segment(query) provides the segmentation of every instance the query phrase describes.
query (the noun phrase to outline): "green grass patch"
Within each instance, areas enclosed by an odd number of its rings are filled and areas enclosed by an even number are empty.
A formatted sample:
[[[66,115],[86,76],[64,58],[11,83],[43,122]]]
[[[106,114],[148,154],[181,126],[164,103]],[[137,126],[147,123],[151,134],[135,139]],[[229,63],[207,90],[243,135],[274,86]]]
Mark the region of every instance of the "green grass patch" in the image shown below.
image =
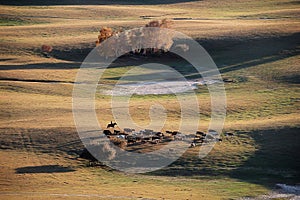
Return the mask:
[[[47,22],[37,21],[30,20],[26,20],[19,18],[0,18],[0,26],[21,26],[37,24],[43,24]]]

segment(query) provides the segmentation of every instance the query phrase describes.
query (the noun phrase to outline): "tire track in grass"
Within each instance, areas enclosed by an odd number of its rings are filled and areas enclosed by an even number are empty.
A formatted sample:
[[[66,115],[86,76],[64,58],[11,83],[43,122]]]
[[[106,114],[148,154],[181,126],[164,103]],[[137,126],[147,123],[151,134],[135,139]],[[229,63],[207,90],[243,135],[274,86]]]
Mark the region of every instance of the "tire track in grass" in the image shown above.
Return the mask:
[[[34,149],[34,143],[32,138],[29,133],[24,131],[21,131],[22,142],[25,150],[27,154],[27,158],[31,161],[29,162],[32,163],[32,166],[41,166],[46,165],[49,163],[43,156],[39,156],[38,150]],[[50,177],[55,180],[57,180],[57,178],[55,174],[53,173],[48,173],[48,177]],[[34,155],[33,157],[31,154],[32,152]]]

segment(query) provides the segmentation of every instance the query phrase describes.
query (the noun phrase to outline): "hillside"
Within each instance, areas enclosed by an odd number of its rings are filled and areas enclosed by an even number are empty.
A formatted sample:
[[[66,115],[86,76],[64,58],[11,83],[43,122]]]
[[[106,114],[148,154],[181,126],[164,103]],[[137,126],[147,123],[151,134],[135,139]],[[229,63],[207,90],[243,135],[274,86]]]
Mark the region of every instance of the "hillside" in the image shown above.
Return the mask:
[[[1,1],[0,30],[0,89],[1,93],[0,108],[0,156],[1,160],[0,175],[0,199],[11,199],[84,199],[88,198],[111,199],[237,199],[244,197],[255,197],[272,192],[278,183],[294,185],[299,184],[300,176],[299,172],[300,162],[298,154],[300,148],[299,125],[299,90],[300,10],[299,1],[288,0],[264,1],[213,0],[191,1],[176,0],[158,1],[90,1],[38,1],[29,1]],[[173,29],[193,38],[206,49],[216,63],[225,82],[227,114],[221,138],[222,142],[216,144],[213,150],[203,160],[198,157],[198,147],[190,149],[174,163],[160,170],[144,174],[128,174],[103,166],[91,166],[90,161],[78,157],[85,147],[77,134],[72,111],[72,94],[75,78],[82,61],[95,46],[99,29],[104,26],[127,29],[143,26],[151,20],[159,20],[166,18],[173,20]],[[129,100],[131,118],[142,127],[150,123],[149,108],[155,104],[162,104],[169,113],[164,130],[174,130],[178,127],[181,112],[176,98],[172,95],[135,95]],[[121,58],[115,62],[115,66],[108,69],[102,81],[109,85],[116,83],[127,71],[144,62],[159,62],[171,66],[191,80],[195,78],[187,63],[175,57],[137,57],[128,60]],[[205,85],[195,90],[200,109],[199,130],[206,132],[210,121],[210,95]],[[104,127],[114,118],[110,104],[111,96],[97,93],[95,105],[99,123]],[[40,52],[43,44],[53,46],[49,59]],[[225,136],[232,132],[232,137]]]

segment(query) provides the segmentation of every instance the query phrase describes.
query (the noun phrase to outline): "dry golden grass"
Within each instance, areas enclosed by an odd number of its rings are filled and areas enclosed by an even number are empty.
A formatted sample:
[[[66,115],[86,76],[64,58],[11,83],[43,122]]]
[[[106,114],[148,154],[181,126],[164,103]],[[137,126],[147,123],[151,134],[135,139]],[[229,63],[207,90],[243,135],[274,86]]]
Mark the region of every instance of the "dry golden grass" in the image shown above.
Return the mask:
[[[97,6],[50,6],[46,7],[38,6],[25,6],[21,7],[1,6],[2,16],[14,16],[26,20],[33,20],[32,25],[6,27],[0,31],[3,47],[9,44],[22,49],[35,48],[39,48],[42,44],[47,43],[54,46],[73,47],[78,44],[91,43],[95,42],[95,35],[101,26],[126,27],[137,27],[145,24],[150,20],[141,18],[141,16],[150,16],[155,19],[170,18],[193,18],[196,20],[180,20],[175,23],[174,29],[194,37],[207,38],[223,36],[243,36],[292,33],[299,31],[299,22],[296,17],[299,9],[296,4],[280,1],[279,3],[273,2],[250,1],[242,2],[238,1],[218,2],[203,1],[199,2],[169,5],[129,6],[111,6],[107,5]],[[269,20],[259,19],[259,17],[275,17],[276,20]],[[34,18],[27,17],[34,13]],[[41,24],[33,24],[36,22],[45,22]]]
[[[85,161],[76,159],[74,155],[61,147],[65,145],[72,149],[82,148],[81,144],[71,143],[78,140],[72,114],[72,86],[81,60],[76,53],[86,53],[93,47],[101,26],[122,27],[126,29],[142,26],[152,19],[173,18],[193,18],[174,21],[174,29],[196,38],[202,39],[221,40],[225,38],[241,40],[292,35],[299,32],[299,4],[294,1],[285,0],[275,1],[243,1],[221,0],[189,2],[169,5],[114,5],[80,6],[1,6],[0,52],[2,56],[0,63],[0,107],[1,149],[0,154],[1,166],[0,171],[1,199],[64,199],[102,198],[107,199],[118,197],[132,199],[146,198],[162,199],[235,199],[243,196],[258,195],[270,191],[261,180],[257,185],[246,179],[238,179],[222,174],[223,169],[229,170],[237,168],[255,156],[261,150],[256,137],[245,134],[216,145],[210,156],[203,160],[197,159],[197,149],[191,149],[174,167],[182,173],[191,169],[203,173],[200,169],[210,167],[214,172],[218,172],[217,176],[173,177],[178,173],[171,173],[170,177],[166,177],[164,172],[156,172],[163,177],[144,175],[130,175],[98,168],[85,168]],[[281,133],[289,133],[289,127],[299,127],[299,91],[297,83],[286,82],[286,77],[299,74],[299,56],[287,56],[282,59],[224,73],[226,77],[242,76],[247,78],[247,82],[226,84],[228,113],[224,127],[240,134],[239,130],[260,130],[264,131],[282,129]],[[133,119],[140,125],[144,126],[150,123],[149,107],[155,103],[160,103],[169,111],[168,120],[164,128],[174,130],[178,128],[180,111],[176,99],[170,96],[148,96],[144,98],[137,97],[132,98],[129,106]],[[109,96],[98,95],[96,101],[96,110],[100,124],[104,126],[113,119]],[[198,94],[201,113],[199,130],[206,130],[209,124],[210,104],[210,97],[205,89]],[[57,165],[66,167],[71,172],[57,173],[16,173],[16,169],[32,166],[35,170],[44,165]],[[57,54],[54,58],[45,58],[39,53],[42,44],[52,45]],[[106,78],[112,78],[114,73],[123,73],[122,69],[114,69],[113,73],[109,73]],[[41,81],[62,81],[55,84]],[[275,147],[266,145],[271,151]],[[18,18],[24,21],[17,21],[13,18]]]
[[[262,193],[267,190],[263,187],[257,186],[253,184],[244,183],[233,180],[188,180],[181,178],[163,178],[151,176],[128,175],[116,172],[111,172],[100,169],[88,169],[84,167],[77,161],[63,159],[59,156],[53,156],[36,154],[32,152],[6,151],[0,153],[1,162],[8,163],[0,170],[1,178],[1,198],[15,199],[40,198],[45,199],[70,198],[75,199],[98,198],[111,199],[109,198],[134,199],[144,198],[157,199],[202,199],[222,199],[227,197],[229,188],[229,184],[238,188],[244,188],[244,194],[251,194],[251,192]],[[62,173],[42,173],[43,166],[56,165],[65,168],[66,172]],[[16,169],[21,172],[16,173]],[[22,173],[22,169],[27,172]],[[28,168],[32,166],[36,168]]]

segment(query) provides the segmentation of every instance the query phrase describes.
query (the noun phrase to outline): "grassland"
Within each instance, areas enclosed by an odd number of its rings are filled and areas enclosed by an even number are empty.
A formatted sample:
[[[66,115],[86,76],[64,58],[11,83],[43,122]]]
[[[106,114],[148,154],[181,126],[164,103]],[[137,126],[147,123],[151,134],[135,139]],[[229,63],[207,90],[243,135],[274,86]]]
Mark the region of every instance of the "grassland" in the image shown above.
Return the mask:
[[[18,6],[18,2],[5,3],[1,4],[0,87],[1,94],[0,105],[0,149],[0,199],[84,199],[89,198],[112,199],[236,199],[247,196],[257,196],[270,192],[276,183],[299,184],[300,177],[299,142],[299,39],[299,2],[290,0],[266,1],[240,1],[234,0],[216,1],[169,1],[165,4],[156,4],[146,0],[142,6],[140,1],[116,1],[111,5],[101,1],[87,1],[84,6],[64,0],[58,3],[44,1],[44,5],[30,0],[24,6]],[[234,137],[223,137],[223,142],[217,144],[207,157],[199,159],[197,155],[197,148],[191,149],[172,165],[153,173],[135,175],[118,172],[106,167],[88,167],[88,161],[78,158],[83,146],[77,135],[72,113],[72,90],[77,71],[84,58],[94,46],[99,28],[103,26],[120,27],[127,29],[145,25],[150,19],[174,18],[173,28],[194,38],[208,51],[216,63],[223,77],[234,81],[225,84],[227,96],[227,115],[223,130],[234,132]],[[171,95],[133,96],[130,102],[130,111],[134,120],[141,125],[149,124],[148,108],[155,103],[160,103],[170,112],[165,129],[177,129],[180,112],[176,98]],[[203,86],[196,91],[201,111],[199,130],[206,130],[210,119],[210,98],[207,88]],[[100,124],[104,125],[113,118],[110,106],[110,97],[99,94],[96,99],[96,110]],[[137,62],[127,66],[111,68],[106,72],[103,82],[112,83]],[[165,59],[165,63],[179,69],[187,75],[192,75],[184,63]],[[40,51],[41,44],[53,45],[52,58],[45,58]]]

